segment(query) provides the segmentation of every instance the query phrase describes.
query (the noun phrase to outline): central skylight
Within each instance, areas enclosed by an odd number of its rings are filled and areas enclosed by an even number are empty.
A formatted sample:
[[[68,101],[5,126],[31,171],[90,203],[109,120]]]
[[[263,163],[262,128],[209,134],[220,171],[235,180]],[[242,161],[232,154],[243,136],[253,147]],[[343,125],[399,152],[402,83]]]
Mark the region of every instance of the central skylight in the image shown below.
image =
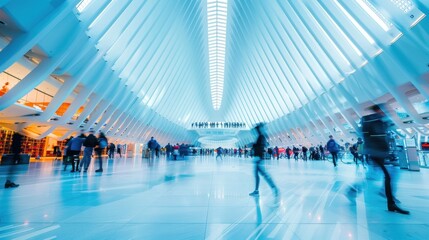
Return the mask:
[[[212,104],[215,110],[219,109],[221,105],[223,93],[224,75],[225,56],[226,36],[227,10],[227,0],[208,0],[207,3],[208,31],[208,44],[209,56],[210,78],[211,94],[212,100]]]

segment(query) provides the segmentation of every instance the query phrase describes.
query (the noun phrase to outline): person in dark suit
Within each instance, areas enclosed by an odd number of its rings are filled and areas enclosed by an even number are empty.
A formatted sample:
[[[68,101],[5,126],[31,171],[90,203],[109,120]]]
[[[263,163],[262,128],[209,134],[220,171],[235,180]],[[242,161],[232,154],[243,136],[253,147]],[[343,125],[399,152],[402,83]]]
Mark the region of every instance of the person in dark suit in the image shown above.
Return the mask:
[[[386,115],[382,109],[384,105],[375,105],[369,108],[375,113],[363,117],[361,119],[363,139],[365,143],[364,147],[364,151],[369,155],[370,159],[374,162],[376,166],[380,167],[384,174],[385,180],[385,194],[387,199],[387,203],[388,211],[396,212],[403,214],[409,214],[409,211],[404,210],[398,207],[395,202],[394,197],[392,193],[391,181],[391,177],[389,173],[384,164],[384,159],[388,156],[389,152],[389,144],[387,140],[387,133],[389,126],[390,122]]]

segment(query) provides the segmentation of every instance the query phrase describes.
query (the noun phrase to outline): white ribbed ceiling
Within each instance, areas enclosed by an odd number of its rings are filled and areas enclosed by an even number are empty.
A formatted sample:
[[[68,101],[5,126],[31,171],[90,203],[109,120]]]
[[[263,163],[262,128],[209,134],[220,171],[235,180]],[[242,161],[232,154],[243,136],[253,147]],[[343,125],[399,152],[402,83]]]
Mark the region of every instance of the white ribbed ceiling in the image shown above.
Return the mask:
[[[376,99],[382,99],[403,107],[416,125],[404,130],[410,134],[414,132],[427,133],[427,122],[420,116],[415,105],[428,99],[429,91],[424,81],[429,61],[427,44],[429,24],[426,17],[429,3],[425,0],[253,0],[115,0],[69,1],[49,0],[39,1],[7,0],[0,3],[0,34],[1,40],[0,69],[15,76],[22,74],[17,65],[24,66],[28,71],[8,94],[1,97],[0,110],[4,111],[43,83],[52,84],[42,90],[53,96],[48,107],[31,120],[36,124],[47,124],[48,128],[38,132],[39,136],[53,135],[64,137],[80,128],[102,130],[112,137],[140,141],[154,135],[163,140],[195,142],[198,138],[198,132],[188,130],[193,122],[239,122],[251,126],[258,122],[267,122],[274,141],[319,142],[328,133],[351,139],[359,118],[364,113],[362,106]],[[65,101],[71,106],[60,116],[56,113]],[[410,100],[404,90],[416,92],[419,97]],[[240,144],[250,140],[244,132],[239,139]]]

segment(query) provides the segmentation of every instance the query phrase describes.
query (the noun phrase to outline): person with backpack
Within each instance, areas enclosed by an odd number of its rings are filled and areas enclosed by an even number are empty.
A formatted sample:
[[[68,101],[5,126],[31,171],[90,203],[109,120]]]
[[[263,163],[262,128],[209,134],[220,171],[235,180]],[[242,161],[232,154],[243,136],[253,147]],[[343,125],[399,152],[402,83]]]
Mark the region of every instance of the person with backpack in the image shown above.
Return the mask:
[[[394,126],[391,121],[383,110],[389,110],[389,106],[384,104],[370,106],[369,109],[372,113],[361,118],[361,128],[364,144],[364,153],[368,155],[369,159],[373,161],[373,163],[381,169],[384,175],[384,188],[387,201],[387,211],[408,215],[410,212],[399,207],[396,203],[398,201],[393,195],[391,183],[391,176],[384,163],[385,159],[388,157],[389,151],[389,143],[387,137],[388,130]],[[354,199],[359,191],[355,187],[351,187],[347,194],[349,199]]]
[[[104,133],[102,132],[100,132],[97,141],[97,146],[95,149],[95,151],[98,157],[99,163],[99,169],[98,169],[94,172],[103,172],[102,163],[102,152],[108,145],[108,141]]]
[[[327,150],[331,153],[334,166],[335,168],[337,165],[338,158],[338,154],[340,147],[339,149],[339,144],[334,140],[332,135],[329,136],[329,141],[327,143]]]

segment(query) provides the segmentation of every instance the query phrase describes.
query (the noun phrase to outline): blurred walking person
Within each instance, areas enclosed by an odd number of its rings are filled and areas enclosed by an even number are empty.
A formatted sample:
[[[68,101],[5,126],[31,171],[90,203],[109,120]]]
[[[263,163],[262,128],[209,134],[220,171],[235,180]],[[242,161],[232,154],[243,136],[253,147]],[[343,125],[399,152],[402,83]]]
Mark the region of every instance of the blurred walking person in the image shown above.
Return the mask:
[[[150,159],[154,159],[156,155],[156,149],[158,145],[157,141],[155,140],[153,136],[152,136],[147,145],[147,146],[150,151]]]
[[[223,152],[223,149],[220,147],[219,146],[216,150],[217,154],[215,159],[217,160],[219,157],[222,161],[223,160],[222,156]]]
[[[102,161],[102,152],[108,145],[108,141],[104,133],[102,132],[100,132],[97,141],[97,146],[95,149],[95,151],[98,157],[99,163],[99,168],[94,172],[103,172]]]
[[[67,156],[68,160],[66,162],[70,161],[72,165],[72,169],[71,172],[78,172],[79,170],[79,166],[80,160],[79,158],[81,151],[82,146],[86,138],[86,136],[82,133],[77,137],[73,138],[69,141],[67,149]],[[64,170],[66,170],[67,165],[66,165]]]
[[[339,144],[334,140],[332,135],[330,135],[329,138],[329,140],[326,145],[327,146],[327,150],[331,153],[334,167],[338,166],[337,165],[338,157],[338,153],[340,149],[339,146]]]
[[[94,130],[90,130],[90,133],[86,138],[83,144],[84,147],[85,145],[83,158],[80,164],[80,169],[83,169],[84,172],[87,172],[88,168],[90,164],[93,151],[94,148],[97,144],[97,139],[94,135]]]
[[[263,176],[272,190],[276,204],[280,200],[279,195],[280,197],[279,189],[275,184],[271,177],[265,169],[263,165],[264,149],[268,145],[266,135],[265,137],[264,124],[260,122],[254,129],[257,133],[257,141],[253,144],[254,156],[254,165],[255,187],[254,191],[249,194],[251,196],[255,196],[255,197],[259,196],[259,189],[260,179],[259,174]]]
[[[369,159],[373,161],[376,167],[380,167],[383,172],[385,178],[384,185],[385,195],[387,199],[387,207],[388,211],[395,212],[402,214],[409,214],[410,212],[402,209],[397,206],[392,191],[391,180],[391,176],[384,164],[384,160],[388,157],[389,151],[389,145],[387,137],[387,131],[392,124],[383,111],[384,105],[373,105],[370,109],[375,113],[362,117],[361,122],[365,154],[368,154]],[[359,189],[351,188],[348,194],[349,199],[357,193]]]
[[[108,155],[109,159],[113,159],[114,158],[115,150],[115,144],[111,142],[109,145],[108,150],[109,148],[109,153]]]

